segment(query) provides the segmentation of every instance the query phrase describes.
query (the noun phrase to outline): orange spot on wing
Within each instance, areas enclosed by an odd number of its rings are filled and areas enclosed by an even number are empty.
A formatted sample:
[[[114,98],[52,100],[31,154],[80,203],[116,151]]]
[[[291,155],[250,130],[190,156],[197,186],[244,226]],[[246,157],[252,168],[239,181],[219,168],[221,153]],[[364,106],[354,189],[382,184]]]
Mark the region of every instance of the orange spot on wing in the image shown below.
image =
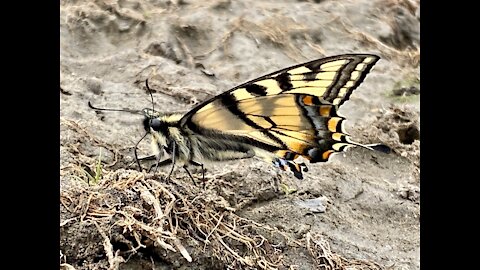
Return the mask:
[[[309,106],[313,105],[313,97],[311,96],[306,96],[303,98],[303,102],[305,105],[309,105]]]
[[[325,116],[330,116],[330,114],[332,106],[330,105],[321,105],[319,109],[320,116],[322,116],[327,117]]]
[[[289,148],[290,149],[295,152],[300,153],[302,153],[306,147],[307,145],[303,143],[298,142],[294,142],[292,141],[287,144]]]
[[[329,150],[324,152],[323,152],[322,156],[323,160],[328,160],[329,156],[333,153],[335,152],[333,150]]]

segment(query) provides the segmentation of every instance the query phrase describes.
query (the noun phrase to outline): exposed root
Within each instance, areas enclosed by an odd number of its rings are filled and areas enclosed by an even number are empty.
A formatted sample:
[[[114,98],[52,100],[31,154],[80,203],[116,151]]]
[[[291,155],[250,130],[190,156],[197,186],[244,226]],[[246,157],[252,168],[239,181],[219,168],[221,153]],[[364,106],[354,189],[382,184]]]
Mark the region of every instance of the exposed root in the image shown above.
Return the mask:
[[[109,239],[105,233],[100,227],[96,221],[93,221],[93,224],[96,226],[98,231],[103,238],[104,239],[103,244],[108,260],[109,264],[110,265],[109,270],[114,270],[119,269],[120,262],[121,263],[125,261],[122,257],[118,257],[119,250],[117,250],[114,255],[114,252],[113,247]]]

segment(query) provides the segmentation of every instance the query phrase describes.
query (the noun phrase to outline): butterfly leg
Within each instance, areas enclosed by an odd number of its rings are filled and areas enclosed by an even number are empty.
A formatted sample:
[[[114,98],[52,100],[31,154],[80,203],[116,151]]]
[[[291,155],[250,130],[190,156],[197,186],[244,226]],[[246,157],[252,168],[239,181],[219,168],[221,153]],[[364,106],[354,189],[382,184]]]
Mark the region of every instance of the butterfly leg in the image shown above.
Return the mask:
[[[139,161],[148,160],[152,160],[156,159],[157,155],[149,155],[151,156],[147,156],[139,158],[138,159]]]
[[[191,179],[194,185],[196,185],[196,183],[194,179],[191,174],[187,168],[187,165],[184,165],[183,167]]]
[[[201,163],[191,160],[190,163],[191,164],[195,166],[200,166],[202,170],[202,179],[203,183],[205,180],[205,176],[204,178],[205,174],[204,165]]]
[[[151,172],[154,167],[156,172],[158,167],[161,167],[169,164],[172,162],[171,159],[164,160],[162,161],[158,161],[158,156],[156,155],[151,155],[149,156],[138,158],[137,162],[138,161],[151,160],[157,160],[157,162],[156,163],[151,165],[147,172]]]
[[[169,164],[173,162],[172,161],[171,159],[167,159],[162,161],[151,165],[148,171],[149,172],[151,172],[153,168],[164,166]],[[156,156],[152,156],[155,157],[156,159]]]
[[[172,165],[170,171],[167,177],[167,179],[170,179],[170,177],[174,169],[175,163],[176,144],[175,141],[172,141],[172,149],[171,153],[172,159],[171,157]],[[158,166],[158,163],[157,164]]]
[[[134,148],[134,153],[135,159],[139,168],[140,173],[143,169],[141,166],[140,161],[139,157],[138,159],[137,149],[140,142],[146,137],[148,133],[145,133],[145,134],[136,144]]]
[[[156,155],[156,161],[154,173],[156,173],[158,169],[158,166],[159,168],[161,162],[160,161],[161,156],[160,155]]]

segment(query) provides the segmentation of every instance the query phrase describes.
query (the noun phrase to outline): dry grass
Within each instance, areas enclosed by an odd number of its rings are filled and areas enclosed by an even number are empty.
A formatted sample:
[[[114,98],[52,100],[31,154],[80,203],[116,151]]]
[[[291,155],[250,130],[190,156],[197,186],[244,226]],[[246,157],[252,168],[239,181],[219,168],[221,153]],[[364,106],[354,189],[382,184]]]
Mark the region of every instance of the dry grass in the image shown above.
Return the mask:
[[[158,175],[146,174],[134,171],[117,170],[106,173],[97,186],[87,186],[82,182],[71,189],[66,188],[61,191],[60,201],[64,208],[79,218],[61,222],[61,226],[66,226],[74,222],[92,222],[104,240],[103,244],[111,269],[117,269],[118,264],[125,260],[119,256],[119,251],[114,251],[106,232],[111,233],[121,231],[125,239],[129,239],[130,249],[124,253],[135,253],[144,248],[160,247],[168,251],[180,253],[189,263],[193,260],[185,245],[192,246],[213,256],[227,265],[237,268],[253,267],[263,269],[275,269],[281,262],[281,257],[269,241],[255,230],[260,229],[275,232],[276,230],[239,217],[224,199],[212,193],[212,190],[202,188],[181,180],[162,181]]]
[[[318,269],[325,270],[379,270],[383,269],[380,265],[376,263],[363,260],[349,260],[332,252],[330,248],[329,242],[324,238],[319,235],[315,235],[313,236],[309,233],[307,233],[306,240],[306,246],[309,252],[313,258]]]

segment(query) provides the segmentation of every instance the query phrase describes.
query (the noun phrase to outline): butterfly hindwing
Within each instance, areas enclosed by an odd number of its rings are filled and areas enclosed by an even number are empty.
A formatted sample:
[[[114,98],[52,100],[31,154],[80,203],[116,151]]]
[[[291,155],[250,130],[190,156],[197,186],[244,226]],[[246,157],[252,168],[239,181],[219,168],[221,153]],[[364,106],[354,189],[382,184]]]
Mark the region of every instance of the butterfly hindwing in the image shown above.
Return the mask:
[[[205,138],[221,138],[244,144],[255,146],[256,155],[272,162],[283,169],[294,171],[296,177],[301,178],[301,164],[295,160],[301,157],[313,163],[327,161],[331,154],[343,150],[352,145],[342,127],[343,118],[337,114],[337,110],[349,97],[352,92],[364,79],[366,75],[378,60],[378,56],[366,54],[349,54],[324,58],[291,67],[261,77],[240,85],[197,106],[180,120],[180,125]]]

